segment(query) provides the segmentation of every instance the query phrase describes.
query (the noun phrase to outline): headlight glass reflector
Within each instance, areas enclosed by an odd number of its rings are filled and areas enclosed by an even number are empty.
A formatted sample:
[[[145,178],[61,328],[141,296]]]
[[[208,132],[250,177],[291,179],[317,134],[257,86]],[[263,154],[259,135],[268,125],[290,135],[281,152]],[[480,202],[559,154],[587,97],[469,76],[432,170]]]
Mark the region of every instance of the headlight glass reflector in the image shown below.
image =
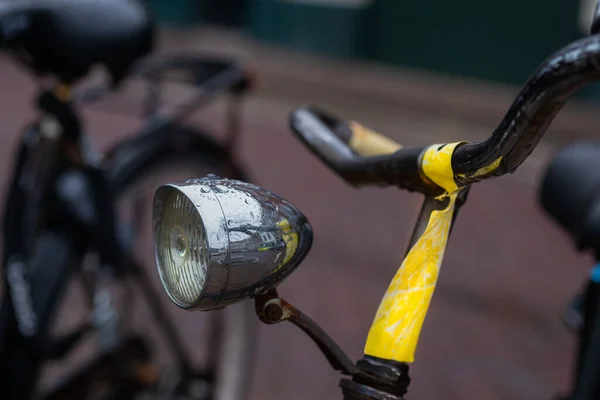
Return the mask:
[[[156,239],[155,252],[159,273],[164,287],[171,298],[177,305],[183,308],[188,308],[193,306],[201,296],[205,285],[208,261],[207,246],[204,225],[198,211],[190,199],[181,191],[173,190],[166,198],[160,223],[156,228],[155,235]]]

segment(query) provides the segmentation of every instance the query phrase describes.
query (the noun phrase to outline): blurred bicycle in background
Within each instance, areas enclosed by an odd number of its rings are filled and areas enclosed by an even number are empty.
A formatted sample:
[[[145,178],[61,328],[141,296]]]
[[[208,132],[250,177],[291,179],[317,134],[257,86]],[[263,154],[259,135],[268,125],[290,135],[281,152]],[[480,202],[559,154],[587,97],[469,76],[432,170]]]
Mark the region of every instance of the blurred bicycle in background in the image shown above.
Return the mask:
[[[206,346],[202,360],[182,342],[173,313],[165,310],[156,289],[158,284],[139,261],[151,246],[150,197],[154,188],[163,182],[212,173],[249,180],[233,156],[240,127],[240,109],[242,100],[253,84],[253,75],[237,61],[210,54],[182,54],[160,57],[150,56],[154,46],[155,24],[146,6],[135,0],[43,0],[0,3],[0,48],[18,61],[40,81],[40,93],[36,104],[39,116],[24,129],[16,157],[3,220],[4,243],[2,304],[0,310],[0,398],[5,399],[132,399],[144,395],[164,399],[242,399],[247,393],[255,343],[255,320],[249,317],[250,301],[206,319],[202,339]],[[83,129],[77,106],[95,101],[104,94],[126,85],[133,77],[148,83],[144,125],[102,154],[96,153]],[[200,127],[184,123],[184,118],[219,95],[229,96],[227,140],[219,142]],[[40,376],[49,362],[84,353],[79,347],[88,348],[85,363],[63,362],[75,372],[54,380],[52,389],[40,394]],[[174,81],[194,87],[193,95],[178,104],[161,106],[161,91],[165,82]],[[98,66],[108,72],[108,82],[77,93],[74,88]],[[73,299],[67,295],[74,285],[81,295]]]

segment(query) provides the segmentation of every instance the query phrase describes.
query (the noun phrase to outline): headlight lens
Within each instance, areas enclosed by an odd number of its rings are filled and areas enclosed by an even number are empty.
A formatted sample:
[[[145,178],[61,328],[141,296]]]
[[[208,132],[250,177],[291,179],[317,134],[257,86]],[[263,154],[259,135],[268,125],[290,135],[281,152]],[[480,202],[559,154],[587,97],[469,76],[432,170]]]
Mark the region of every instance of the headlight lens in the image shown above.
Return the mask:
[[[161,280],[168,294],[177,305],[184,308],[189,308],[200,298],[206,281],[208,258],[204,225],[200,216],[191,200],[182,192],[173,190],[165,200],[161,222],[156,228],[156,239],[155,254]]]

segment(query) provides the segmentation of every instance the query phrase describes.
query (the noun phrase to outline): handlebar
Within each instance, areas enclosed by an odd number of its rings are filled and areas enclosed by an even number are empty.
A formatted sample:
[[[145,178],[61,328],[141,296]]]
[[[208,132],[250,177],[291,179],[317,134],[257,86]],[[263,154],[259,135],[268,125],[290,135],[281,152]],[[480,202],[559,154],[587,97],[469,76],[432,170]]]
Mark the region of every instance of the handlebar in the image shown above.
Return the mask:
[[[576,90],[589,83],[600,80],[600,35],[594,35],[571,43],[544,61],[522,88],[500,124],[491,137],[484,141],[473,143],[463,142],[456,144],[448,160],[432,168],[424,168],[423,155],[431,146],[412,148],[397,148],[393,153],[384,155],[360,154],[353,150],[352,139],[362,128],[358,124],[344,122],[314,107],[302,108],[293,112],[290,119],[291,128],[310,149],[314,153],[334,171],[349,183],[356,186],[369,185],[391,185],[432,196],[436,196],[448,191],[449,180],[453,181],[449,186],[458,188],[489,178],[511,173],[525,160],[539,142],[556,115]],[[371,135],[374,142],[380,139],[380,135]],[[437,151],[442,151],[444,146],[438,145]]]
[[[349,123],[339,120],[327,113],[314,107],[306,107],[293,112],[290,119],[291,128],[308,147],[316,155],[328,166],[350,184],[360,186],[372,184],[381,186],[390,185],[395,185],[410,191],[417,191],[428,194],[437,195],[442,193],[438,188],[423,180],[420,176],[419,160],[426,147],[405,148],[380,134],[363,127],[357,123]],[[359,152],[354,146],[360,142],[367,151]],[[362,133],[362,139],[357,139]]]
[[[499,126],[488,139],[477,143],[461,142],[404,148],[390,140],[353,122],[346,122],[314,107],[301,108],[292,113],[290,119],[291,128],[313,153],[347,182],[355,186],[370,185],[394,185],[407,190],[423,193],[426,197],[406,256],[383,297],[366,340],[363,360],[376,366],[412,363],[425,317],[436,285],[452,225],[470,184],[486,179],[514,172],[533,150],[558,112],[575,91],[587,83],[600,80],[600,35],[595,35],[572,43],[548,58],[529,79],[519,93]]]

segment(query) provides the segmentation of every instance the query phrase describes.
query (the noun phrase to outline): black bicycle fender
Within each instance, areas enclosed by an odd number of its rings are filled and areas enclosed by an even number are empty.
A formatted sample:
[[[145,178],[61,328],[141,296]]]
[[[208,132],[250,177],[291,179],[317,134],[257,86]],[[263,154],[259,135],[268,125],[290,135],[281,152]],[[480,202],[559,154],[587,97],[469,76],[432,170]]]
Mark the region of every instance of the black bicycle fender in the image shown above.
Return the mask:
[[[171,125],[156,132],[132,137],[115,145],[107,151],[108,156],[105,173],[115,192],[121,191],[129,184],[137,179],[150,167],[164,163],[179,157],[183,158],[196,156],[208,157],[220,163],[227,163],[233,170],[233,175],[238,179],[246,180],[242,170],[231,162],[226,147],[213,139],[207,134],[201,131],[178,125]]]
[[[53,230],[48,230],[41,233],[33,246],[30,256],[22,261],[12,256],[5,268],[5,282],[6,288],[0,310],[0,391],[9,398],[27,398],[30,394],[29,390],[35,385],[41,363],[45,358],[51,358],[54,349],[48,333],[52,317],[68,282],[74,261],[73,255],[77,253],[73,243],[66,234]]]
[[[54,309],[65,286],[69,281],[74,254],[77,254],[72,242],[67,235],[53,230],[48,230],[39,234],[29,258],[22,260],[17,257],[11,257],[5,267],[5,284],[7,289],[5,293],[0,313],[2,317],[0,327],[5,328],[9,325],[5,319],[14,317],[21,336],[34,338],[40,333],[46,331]],[[12,309],[12,315],[6,312],[7,308]],[[1,337],[3,338],[6,330],[2,329]]]

